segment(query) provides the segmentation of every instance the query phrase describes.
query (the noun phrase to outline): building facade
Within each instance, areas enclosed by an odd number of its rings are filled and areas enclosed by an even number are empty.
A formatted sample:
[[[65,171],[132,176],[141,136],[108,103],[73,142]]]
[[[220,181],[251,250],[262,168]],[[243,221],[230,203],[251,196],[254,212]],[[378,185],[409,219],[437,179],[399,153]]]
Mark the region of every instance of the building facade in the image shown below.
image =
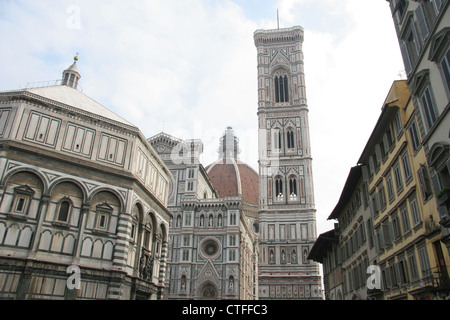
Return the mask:
[[[339,234],[333,229],[319,235],[310,251],[308,258],[322,264],[323,270],[324,298],[327,300],[344,300],[343,291],[344,293],[343,282],[343,274],[341,264],[338,263],[338,256],[340,252],[338,245],[339,239]]]
[[[238,140],[230,127],[221,140],[219,160],[205,168],[200,162],[200,156],[203,151],[203,145],[200,140],[183,140],[161,133],[148,140],[164,160],[172,173],[172,182],[167,206],[173,215],[170,231],[169,274],[166,281],[167,299],[234,299],[252,300],[257,298],[258,249],[257,226],[257,195],[258,178],[256,172],[237,158]]]
[[[427,163],[425,148],[420,143],[418,129],[420,116],[414,104],[406,81],[395,81],[384,103],[381,115],[358,162],[363,165],[364,179],[368,184],[370,206],[373,222],[373,228],[377,258],[382,274],[382,287],[384,299],[439,299],[448,295],[448,271],[449,259],[448,252],[443,250],[442,236],[435,196],[431,188],[431,181]]]
[[[447,298],[450,292],[449,271],[448,267],[450,260],[445,245],[441,240],[444,228],[438,224],[439,214],[428,169],[425,149],[420,142],[419,123],[420,115],[415,107],[406,80],[394,82],[384,102],[381,114],[356,166],[351,171],[338,204],[329,219],[338,219],[339,223],[334,232],[339,239],[338,246],[326,246],[327,250],[323,250],[324,245],[319,242],[313,248],[312,259],[323,261],[325,277],[329,276],[335,262],[342,268],[344,299],[356,299],[354,298],[397,300],[428,299],[438,300]],[[372,275],[378,280],[368,285],[368,280]],[[330,297],[330,292],[326,292],[326,296]],[[335,255],[336,260],[329,259]],[[359,255],[361,263],[357,263]]]
[[[166,209],[170,177],[170,172],[137,128],[79,91],[77,87],[80,77],[75,58],[74,64],[64,71],[60,85],[0,92],[0,297],[4,299],[158,299],[163,293],[169,224],[172,214]],[[72,275],[80,281],[69,285],[68,279]],[[150,170],[142,171],[144,165]]]
[[[265,299],[321,299],[321,282],[318,265],[313,261],[307,259],[310,250],[316,238],[316,225],[308,118],[308,108],[306,98],[302,46],[304,33],[301,27],[270,30],[257,30],[254,34],[254,40],[257,50],[258,86],[259,168],[259,222],[260,226],[259,297]]]
[[[343,278],[343,296],[345,300],[365,300],[374,298],[376,291],[368,292],[366,284],[366,274],[367,268],[371,265],[377,265],[377,258],[373,238],[373,221],[369,210],[368,189],[362,175],[362,166],[356,166],[351,169],[338,203],[328,219],[335,219],[339,221],[335,231],[339,236],[337,259],[337,263],[342,266]]]
[[[392,13],[394,25],[398,38],[413,102],[417,109],[418,125],[418,134],[425,151],[432,184],[431,189],[435,197],[439,212],[439,223],[444,228],[442,238],[450,252],[450,211],[450,156],[449,152],[450,138],[449,126],[450,90],[450,14],[448,10],[449,0],[414,1],[410,0],[388,0]]]

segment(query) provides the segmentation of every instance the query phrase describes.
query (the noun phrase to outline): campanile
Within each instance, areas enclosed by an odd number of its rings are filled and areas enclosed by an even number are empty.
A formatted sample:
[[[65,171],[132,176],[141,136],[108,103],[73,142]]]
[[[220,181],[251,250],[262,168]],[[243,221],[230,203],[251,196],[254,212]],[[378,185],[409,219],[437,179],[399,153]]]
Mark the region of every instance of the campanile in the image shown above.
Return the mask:
[[[302,46],[304,34],[303,27],[296,27],[268,30],[257,30],[254,34],[254,40],[257,50],[258,86],[259,168],[259,208],[260,238],[259,283],[259,299],[321,299],[321,283],[318,264],[306,258],[316,238],[316,212],[314,202],[314,195],[311,153]]]

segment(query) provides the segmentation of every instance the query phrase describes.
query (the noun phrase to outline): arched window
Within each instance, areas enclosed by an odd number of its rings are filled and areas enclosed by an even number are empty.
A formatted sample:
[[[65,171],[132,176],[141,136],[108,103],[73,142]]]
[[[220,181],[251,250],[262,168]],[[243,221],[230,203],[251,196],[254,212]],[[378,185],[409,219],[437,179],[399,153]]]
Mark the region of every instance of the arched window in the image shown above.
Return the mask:
[[[282,197],[283,197],[283,183],[281,178],[279,177],[275,179],[275,186],[276,194],[275,194],[277,198]]]
[[[294,148],[294,133],[293,129],[288,129],[287,132],[287,148],[290,149]]]
[[[282,142],[280,129],[276,128],[274,129],[273,130],[273,146],[274,150],[280,150]]]
[[[280,76],[275,76],[274,80],[275,96],[275,101],[276,103],[289,102],[289,94],[288,79],[287,75],[278,75]]]
[[[71,205],[71,204],[68,200],[64,200],[60,202],[60,203],[58,211],[57,220],[61,222],[66,222],[68,221]]]
[[[295,177],[291,177],[289,180],[289,194],[291,199],[296,198],[298,193],[297,192],[297,181]]]

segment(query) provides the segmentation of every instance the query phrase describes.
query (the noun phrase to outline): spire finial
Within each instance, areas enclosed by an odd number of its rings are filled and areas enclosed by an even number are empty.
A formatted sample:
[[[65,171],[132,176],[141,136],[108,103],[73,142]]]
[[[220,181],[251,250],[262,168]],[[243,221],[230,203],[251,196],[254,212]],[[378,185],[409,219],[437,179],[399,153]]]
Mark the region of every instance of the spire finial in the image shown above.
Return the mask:
[[[74,61],[77,62],[79,58],[78,59],[78,54],[80,53],[77,52],[74,58]]]

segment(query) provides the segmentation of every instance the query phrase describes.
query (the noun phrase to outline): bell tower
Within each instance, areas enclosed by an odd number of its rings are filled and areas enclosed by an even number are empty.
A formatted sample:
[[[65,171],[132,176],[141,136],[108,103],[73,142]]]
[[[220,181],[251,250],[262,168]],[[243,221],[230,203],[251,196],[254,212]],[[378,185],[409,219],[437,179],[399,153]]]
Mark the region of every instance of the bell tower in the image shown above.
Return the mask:
[[[257,30],[254,34],[254,40],[257,51],[258,85],[259,167],[259,213],[260,230],[259,297],[263,299],[321,299],[321,283],[318,264],[307,259],[309,252],[316,238],[316,225],[311,154],[302,46],[304,33],[303,27],[296,27],[268,30]]]

